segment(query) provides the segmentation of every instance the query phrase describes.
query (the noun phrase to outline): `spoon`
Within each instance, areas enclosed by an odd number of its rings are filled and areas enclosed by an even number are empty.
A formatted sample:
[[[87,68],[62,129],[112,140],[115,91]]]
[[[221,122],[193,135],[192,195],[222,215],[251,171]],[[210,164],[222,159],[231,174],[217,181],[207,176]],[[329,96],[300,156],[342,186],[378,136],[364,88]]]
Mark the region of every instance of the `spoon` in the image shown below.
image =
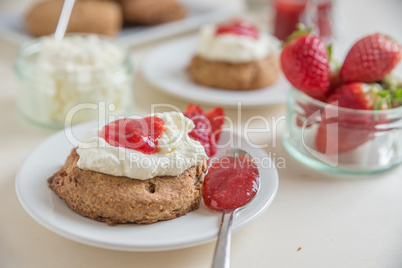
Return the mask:
[[[250,155],[246,151],[239,149],[229,149],[214,162],[216,162],[223,158],[227,157],[237,159],[246,159],[252,163],[251,167],[255,170],[256,180],[258,185],[253,185],[254,195],[251,199],[241,204],[235,208],[228,208],[222,210],[222,218],[219,232],[218,236],[218,240],[216,245],[212,268],[229,268],[230,264],[230,253],[231,231],[232,222],[234,217],[235,213],[247,206],[251,201],[255,199],[260,188],[259,175],[258,170]],[[221,176],[225,174],[220,173]],[[211,166],[215,163],[213,162]],[[222,164],[223,167],[223,161]]]
[[[54,36],[56,40],[62,40],[65,34],[68,24],[72,10],[73,6],[74,6],[75,0],[65,0],[63,6],[62,10],[57,26]]]

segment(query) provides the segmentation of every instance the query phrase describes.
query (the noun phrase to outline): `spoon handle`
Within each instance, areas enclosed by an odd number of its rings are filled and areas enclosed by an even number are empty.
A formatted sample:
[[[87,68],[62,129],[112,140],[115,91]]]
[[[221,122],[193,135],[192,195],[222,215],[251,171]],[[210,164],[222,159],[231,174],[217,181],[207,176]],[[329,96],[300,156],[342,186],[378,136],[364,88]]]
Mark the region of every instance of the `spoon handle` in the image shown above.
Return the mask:
[[[221,224],[220,229],[218,236],[218,240],[216,245],[214,258],[212,268],[230,268],[230,254],[231,232],[231,228],[233,217],[235,210],[231,210],[229,211],[223,211]]]
[[[63,38],[67,28],[72,10],[75,2],[75,0],[65,0],[63,6],[61,13],[54,36],[56,40],[60,40]]]

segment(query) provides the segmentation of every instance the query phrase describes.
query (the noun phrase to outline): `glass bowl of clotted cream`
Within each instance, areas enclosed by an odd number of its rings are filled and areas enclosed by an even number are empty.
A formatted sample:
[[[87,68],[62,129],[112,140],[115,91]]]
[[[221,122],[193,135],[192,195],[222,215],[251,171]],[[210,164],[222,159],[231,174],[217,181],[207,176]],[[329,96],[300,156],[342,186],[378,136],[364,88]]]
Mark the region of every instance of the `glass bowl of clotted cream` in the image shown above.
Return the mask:
[[[46,36],[22,45],[17,54],[14,67],[14,72],[17,79],[17,109],[20,115],[29,121],[41,126],[53,128],[62,128],[77,123],[95,119],[106,118],[110,116],[124,115],[128,113],[132,104],[133,66],[131,62],[129,50],[114,40],[110,38],[92,34],[68,34],[61,40],[57,40],[52,36]]]

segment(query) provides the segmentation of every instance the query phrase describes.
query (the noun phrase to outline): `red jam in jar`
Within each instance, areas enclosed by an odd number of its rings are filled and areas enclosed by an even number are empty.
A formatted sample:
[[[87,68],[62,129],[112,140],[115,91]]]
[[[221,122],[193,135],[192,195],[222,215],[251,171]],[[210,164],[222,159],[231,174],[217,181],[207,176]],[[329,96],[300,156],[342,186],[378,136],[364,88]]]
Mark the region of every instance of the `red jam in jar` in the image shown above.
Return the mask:
[[[202,188],[202,194],[205,205],[209,208],[215,210],[235,209],[246,205],[256,194],[258,190],[260,178],[257,166],[249,156],[243,157],[222,157],[217,161],[212,163],[205,178]]]
[[[250,37],[250,38],[257,39],[259,38],[259,32],[257,28],[258,27],[256,27],[250,23],[240,20],[233,20],[231,22],[219,25],[218,26],[216,30],[216,35],[230,34],[235,35]]]
[[[112,146],[117,147],[122,147],[135,150],[145,154],[153,154],[157,152],[157,144],[159,139],[165,131],[166,127],[163,120],[156,116],[150,116],[145,118],[137,119],[126,118],[114,121],[104,126],[100,132],[99,136],[104,139]]]
[[[285,40],[296,28],[297,23],[301,22],[302,16],[306,9],[307,4],[308,0],[275,0],[274,4],[275,10],[275,23],[274,34],[277,38],[281,40]],[[332,0],[317,0],[317,7],[316,14],[315,23],[318,28],[321,37],[330,38],[332,34]]]

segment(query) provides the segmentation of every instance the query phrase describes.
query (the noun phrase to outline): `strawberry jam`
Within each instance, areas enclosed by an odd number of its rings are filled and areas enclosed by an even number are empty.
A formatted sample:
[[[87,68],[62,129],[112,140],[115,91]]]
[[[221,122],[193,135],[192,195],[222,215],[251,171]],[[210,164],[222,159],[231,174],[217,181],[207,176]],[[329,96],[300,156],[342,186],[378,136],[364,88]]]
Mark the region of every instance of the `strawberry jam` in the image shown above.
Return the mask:
[[[216,30],[216,35],[230,34],[244,36],[252,38],[257,39],[259,38],[259,34],[258,30],[255,26],[250,23],[239,20],[235,20],[228,23],[219,25]]]
[[[112,146],[117,147],[122,147],[135,150],[145,154],[153,154],[157,152],[157,144],[159,139],[163,134],[166,129],[166,127],[163,120],[156,116],[150,116],[139,119],[133,119],[129,118],[116,120],[104,126],[99,135],[102,138]]]
[[[202,189],[202,194],[205,205],[209,208],[215,210],[233,209],[241,207],[247,204],[257,193],[260,179],[258,169],[256,165],[250,157],[222,157],[211,165],[205,179]]]

